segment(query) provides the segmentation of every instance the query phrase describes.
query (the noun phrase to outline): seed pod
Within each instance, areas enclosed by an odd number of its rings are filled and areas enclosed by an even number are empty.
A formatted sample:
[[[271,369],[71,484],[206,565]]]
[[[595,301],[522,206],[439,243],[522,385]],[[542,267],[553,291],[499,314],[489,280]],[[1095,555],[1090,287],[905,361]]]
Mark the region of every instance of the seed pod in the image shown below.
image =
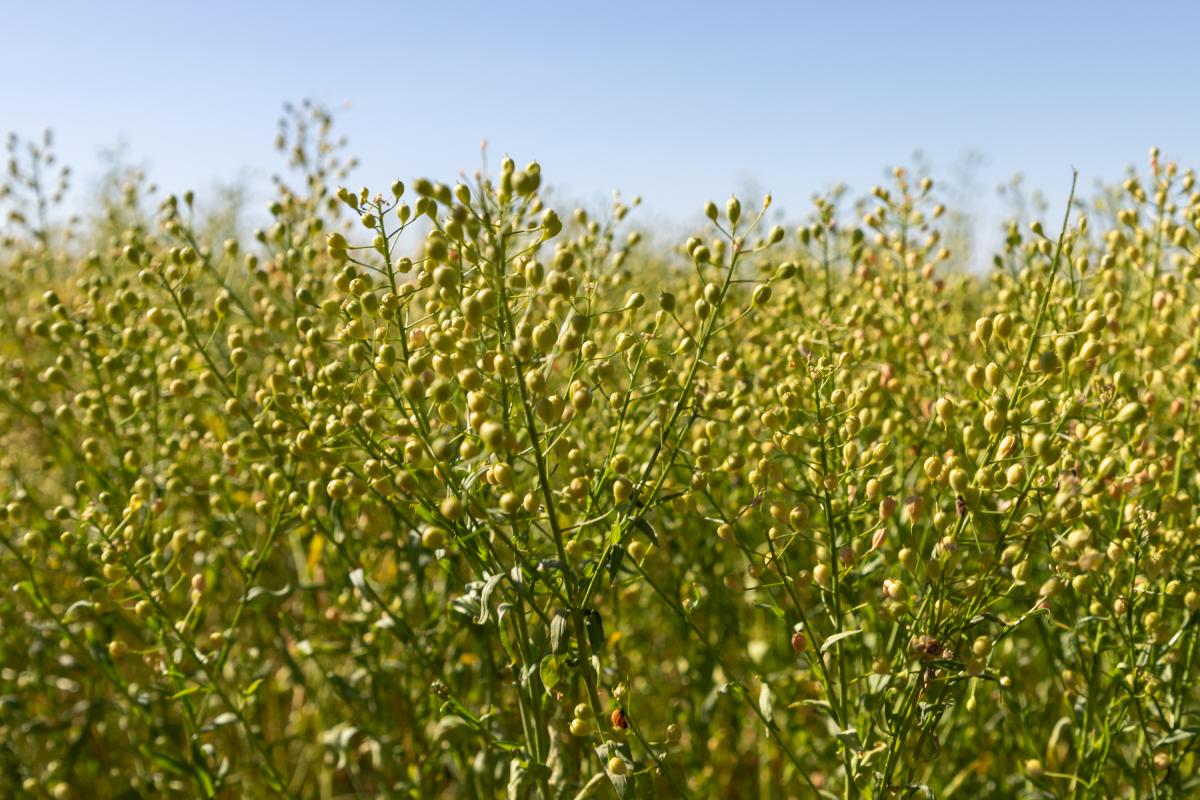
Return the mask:
[[[886,520],[893,516],[897,507],[897,500],[893,497],[889,496],[883,498],[879,504],[879,516],[881,520]]]
[[[975,324],[975,332],[981,343],[986,345],[991,338],[993,327],[993,319],[985,316],[978,319]]]
[[[501,452],[504,448],[507,436],[507,432],[501,423],[493,420],[489,420],[480,427],[479,434],[481,439],[486,447],[493,452]]]
[[[1016,487],[1022,485],[1025,481],[1027,475],[1025,465],[1018,463],[1009,467],[1005,474],[1006,485],[1010,487]]]
[[[954,418],[954,404],[948,397],[943,397],[938,399],[935,405],[938,417],[943,423],[947,424]]]
[[[1062,580],[1056,576],[1052,576],[1043,583],[1038,592],[1041,597],[1047,598],[1052,597],[1060,593],[1064,589]]]
[[[1136,401],[1129,401],[1121,408],[1116,417],[1117,423],[1126,424],[1140,422],[1146,417],[1146,411],[1144,406]]]
[[[1007,339],[1013,333],[1013,322],[1011,317],[1007,314],[1002,313],[995,316],[993,320],[993,334],[1003,339]]]
[[[792,529],[798,531],[802,530],[807,526],[809,519],[809,513],[807,507],[799,505],[792,508],[788,515],[788,522]]]
[[[726,215],[732,225],[736,225],[740,218],[741,214],[741,205],[739,200],[732,195],[726,203]]]
[[[882,592],[885,599],[890,599],[902,603],[907,601],[908,597],[907,589],[901,581],[889,578],[884,580],[882,587]]]
[[[936,481],[942,474],[944,467],[942,459],[937,456],[930,456],[923,462],[923,470],[927,477],[932,481]]]
[[[912,495],[905,499],[905,513],[910,524],[914,525],[918,523],[922,517],[924,512],[924,499],[919,495]]]

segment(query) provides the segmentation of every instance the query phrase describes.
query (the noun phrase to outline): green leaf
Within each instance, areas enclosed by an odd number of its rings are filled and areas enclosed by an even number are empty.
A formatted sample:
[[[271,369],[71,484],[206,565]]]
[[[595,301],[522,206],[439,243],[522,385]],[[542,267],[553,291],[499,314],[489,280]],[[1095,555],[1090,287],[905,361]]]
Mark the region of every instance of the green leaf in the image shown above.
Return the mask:
[[[277,598],[281,598],[290,593],[291,589],[290,584],[286,584],[278,590],[271,590],[262,586],[255,586],[247,593],[246,598],[248,602],[254,600],[263,595],[270,595]]]
[[[625,551],[624,547],[618,545],[613,547],[608,558],[607,569],[611,580],[615,581],[620,569],[625,555]]]
[[[483,612],[477,596],[472,592],[452,599],[450,606],[457,613],[468,618],[473,622],[483,616]]]
[[[86,600],[80,600],[70,605],[64,614],[63,618],[64,622],[73,622],[77,617],[78,610],[86,610],[90,611],[94,606],[93,602]]]
[[[485,730],[484,729],[479,718],[459,701],[455,698],[451,697],[442,704],[439,711],[443,714],[456,716],[462,718],[481,731]]]
[[[202,765],[196,764],[194,772],[201,785],[204,797],[211,798],[216,796],[216,788],[212,779],[207,770]]]
[[[718,695],[727,695],[731,694],[735,697],[740,699],[745,696],[746,688],[736,681],[731,681],[723,684],[717,689]]]
[[[560,611],[554,615],[551,621],[550,640],[551,652],[557,656],[565,652],[569,644],[570,638],[569,634],[567,613]]]
[[[783,620],[786,616],[786,612],[775,603],[757,602],[755,606],[769,611],[779,619]]]
[[[618,797],[622,800],[633,797],[635,786],[632,771],[622,775],[617,775],[608,770],[608,763],[613,756],[621,756],[632,770],[634,763],[631,752],[627,744],[614,742],[606,742],[594,748],[604,767],[605,773],[608,777]]]
[[[560,666],[558,656],[551,655],[543,658],[539,665],[539,674],[542,682],[547,692],[550,692],[560,682]]]
[[[1176,729],[1165,735],[1156,742],[1155,748],[1159,748],[1189,739],[1200,733],[1200,727],[1191,726]]]
[[[588,609],[585,613],[585,620],[586,628],[591,649],[593,653],[598,653],[602,650],[606,643],[606,638],[603,626],[602,618],[600,612],[595,609]]]
[[[503,572],[488,578],[482,588],[480,596],[480,607],[478,615],[474,619],[474,623],[482,625],[488,621],[490,614],[490,598],[495,589],[504,576]]]
[[[167,772],[182,777],[186,777],[193,774],[191,767],[186,762],[158,751],[155,751],[142,747],[141,752],[146,756],[157,766]]]
[[[853,726],[848,728],[834,731],[834,736],[847,747],[856,750],[860,750],[864,749],[862,742],[857,731]]]
[[[659,541],[657,534],[652,525],[642,517],[637,517],[632,521],[633,526],[644,533],[650,540],[653,544],[658,545]]]
[[[491,739],[488,743],[490,747],[506,752],[519,752],[523,749],[521,744],[514,741],[498,739]]]
[[[840,641],[863,632],[862,628],[849,631],[845,631],[834,634],[825,639],[819,651],[824,653],[833,645]]]

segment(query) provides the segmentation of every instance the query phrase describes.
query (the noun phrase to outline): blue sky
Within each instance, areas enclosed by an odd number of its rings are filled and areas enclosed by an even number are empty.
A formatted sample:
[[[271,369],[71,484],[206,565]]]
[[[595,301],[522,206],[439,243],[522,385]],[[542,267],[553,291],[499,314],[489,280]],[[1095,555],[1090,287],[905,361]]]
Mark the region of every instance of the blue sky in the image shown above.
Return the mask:
[[[98,151],[122,141],[163,188],[209,190],[215,183],[244,179],[265,199],[268,175],[280,164],[271,143],[282,102],[310,97],[343,110],[337,119],[364,165],[354,182],[382,187],[393,178],[426,174],[448,180],[479,165],[479,141],[489,139],[491,155],[540,160],[546,178],[570,196],[598,203],[614,189],[643,196],[651,219],[690,219],[708,199],[751,187],[771,191],[788,212],[805,212],[810,195],[840,180],[862,192],[919,148],[945,177],[969,150],[985,156],[972,202],[977,213],[997,214],[994,186],[1017,171],[1061,204],[1074,165],[1085,188],[1101,177],[1119,179],[1128,163],[1144,164],[1152,143],[1186,165],[1200,162],[1200,60],[1193,41],[1200,26],[1200,4],[1137,2],[702,2],[390,3],[144,2],[29,2],[1,4],[4,34],[0,55],[0,129],[32,134],[52,126],[65,161],[74,164],[84,187],[99,171]]]

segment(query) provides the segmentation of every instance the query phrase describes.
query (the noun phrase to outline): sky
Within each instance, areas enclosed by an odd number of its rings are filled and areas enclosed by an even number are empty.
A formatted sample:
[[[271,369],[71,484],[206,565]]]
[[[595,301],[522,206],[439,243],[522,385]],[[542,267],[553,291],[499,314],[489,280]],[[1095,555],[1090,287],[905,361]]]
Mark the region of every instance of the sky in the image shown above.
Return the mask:
[[[535,158],[561,195],[599,205],[617,188],[627,197],[641,194],[649,220],[692,220],[708,198],[720,200],[733,191],[769,191],[791,215],[807,213],[811,195],[841,182],[862,193],[920,150],[937,178],[954,179],[969,153],[981,157],[960,202],[989,223],[1003,211],[994,186],[1017,173],[1061,208],[1075,167],[1083,187],[1122,177],[1127,164],[1144,165],[1151,144],[1186,166],[1200,162],[1200,61],[1193,38],[1200,27],[1200,4],[1180,2],[779,2],[505,2],[341,3],[159,0],[0,2],[0,129],[30,136],[52,127],[61,158],[76,169],[76,199],[102,171],[101,151],[118,145],[164,189],[194,188],[201,199],[218,185],[241,180],[265,204],[271,175],[282,163],[271,145],[283,102],[310,98],[328,105],[363,165],[351,182],[384,189],[393,179],[427,175],[447,182],[480,166],[480,140],[488,139],[491,158],[510,153],[520,165]]]

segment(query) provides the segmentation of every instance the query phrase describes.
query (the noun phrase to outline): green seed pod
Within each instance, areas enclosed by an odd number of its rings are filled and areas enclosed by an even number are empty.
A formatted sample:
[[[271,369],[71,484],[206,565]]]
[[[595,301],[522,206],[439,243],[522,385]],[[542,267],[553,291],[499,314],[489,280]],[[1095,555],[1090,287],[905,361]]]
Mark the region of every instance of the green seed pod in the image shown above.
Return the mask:
[[[1018,463],[1009,467],[1005,474],[1005,480],[1008,487],[1018,487],[1024,484],[1027,476],[1026,467],[1022,464]]]
[[[1090,361],[1097,358],[1102,354],[1103,348],[1102,344],[1096,340],[1088,340],[1082,347],[1079,354],[1081,359],[1085,361]]]
[[[543,353],[547,353],[551,351],[558,339],[558,331],[556,327],[547,321],[543,321],[534,328],[533,335],[533,341],[538,350]]]
[[[988,385],[994,388],[999,387],[1003,380],[1003,373],[998,364],[991,362],[985,366],[984,372]]]
[[[1116,417],[1117,422],[1123,424],[1136,423],[1142,421],[1146,416],[1146,411],[1144,406],[1140,403],[1136,401],[1129,401],[1121,408]]]
[[[1011,317],[1007,314],[1002,313],[997,315],[993,318],[993,334],[1003,339],[1007,339],[1012,335],[1013,329],[1013,322]]]
[[[1064,587],[1062,580],[1056,576],[1050,576],[1042,585],[1039,589],[1039,596],[1047,598],[1052,597],[1060,593]]]

